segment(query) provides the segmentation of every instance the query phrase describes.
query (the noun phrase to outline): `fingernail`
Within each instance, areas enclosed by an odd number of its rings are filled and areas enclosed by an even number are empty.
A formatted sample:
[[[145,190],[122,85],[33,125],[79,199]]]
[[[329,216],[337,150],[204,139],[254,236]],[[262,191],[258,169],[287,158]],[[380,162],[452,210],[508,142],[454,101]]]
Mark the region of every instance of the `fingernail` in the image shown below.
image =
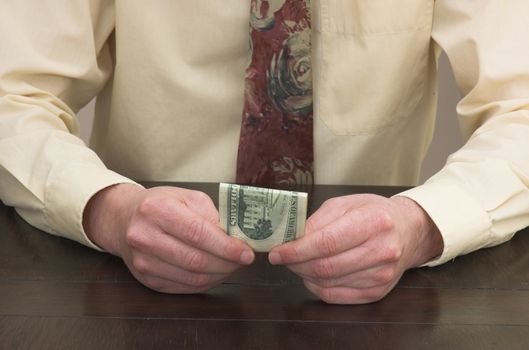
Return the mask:
[[[277,265],[282,264],[282,259],[280,254],[276,252],[271,252],[269,255],[269,262],[274,265]]]
[[[253,260],[253,254],[249,250],[245,250],[241,253],[239,262],[242,264],[246,265],[251,263]]]

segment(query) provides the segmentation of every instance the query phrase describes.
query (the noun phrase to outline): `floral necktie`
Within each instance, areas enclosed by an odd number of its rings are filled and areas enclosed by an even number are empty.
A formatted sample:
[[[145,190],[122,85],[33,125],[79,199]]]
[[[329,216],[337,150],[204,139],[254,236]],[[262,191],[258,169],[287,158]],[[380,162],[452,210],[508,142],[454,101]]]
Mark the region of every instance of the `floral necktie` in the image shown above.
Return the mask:
[[[289,186],[313,183],[313,115],[311,53],[311,31],[310,0],[251,0],[249,60],[246,72],[245,98],[237,162],[237,183],[267,186]]]

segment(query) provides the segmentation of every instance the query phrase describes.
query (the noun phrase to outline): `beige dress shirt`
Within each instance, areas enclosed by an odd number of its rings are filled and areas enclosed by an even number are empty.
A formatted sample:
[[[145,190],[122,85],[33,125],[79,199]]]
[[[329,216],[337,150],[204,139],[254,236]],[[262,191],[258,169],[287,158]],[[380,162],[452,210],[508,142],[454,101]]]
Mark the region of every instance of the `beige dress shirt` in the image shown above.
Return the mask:
[[[52,234],[64,236],[96,248],[85,235],[82,225],[82,211],[92,194],[112,184],[145,180],[225,182],[234,181],[241,117],[248,38],[249,0],[113,0],[6,0],[0,2],[0,198],[31,224]],[[449,158],[445,167],[425,184],[403,193],[421,204],[439,227],[446,245],[442,256],[429,264],[438,264],[473,250],[502,243],[529,223],[529,1],[525,0],[313,0],[313,56],[315,112],[315,180],[323,184],[416,185],[420,167],[432,137],[437,99],[437,59],[442,49],[447,52],[463,97],[457,111],[467,144]],[[80,139],[76,111],[98,95],[95,124],[89,149]]]

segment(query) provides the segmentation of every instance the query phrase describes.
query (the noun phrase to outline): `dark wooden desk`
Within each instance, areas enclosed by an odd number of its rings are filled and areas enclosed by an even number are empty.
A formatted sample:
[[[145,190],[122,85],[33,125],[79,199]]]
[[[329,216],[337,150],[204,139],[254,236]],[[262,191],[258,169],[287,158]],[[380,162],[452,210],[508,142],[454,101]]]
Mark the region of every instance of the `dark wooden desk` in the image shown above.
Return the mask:
[[[332,306],[319,301],[304,288],[299,279],[284,268],[267,265],[266,255],[259,255],[256,264],[239,272],[228,282],[203,295],[186,296],[166,295],[149,290],[136,282],[118,258],[91,250],[73,242],[44,234],[26,224],[13,210],[0,204],[0,349],[148,349],[163,348],[186,349],[416,349],[529,349],[529,231],[520,232],[508,243],[459,258],[441,267],[418,269],[407,272],[394,291],[380,302],[362,306]],[[400,188],[319,186],[312,193],[309,212],[314,211],[326,198],[350,193],[371,192],[388,195],[398,192]],[[217,200],[217,184],[187,184],[187,187],[201,189]]]

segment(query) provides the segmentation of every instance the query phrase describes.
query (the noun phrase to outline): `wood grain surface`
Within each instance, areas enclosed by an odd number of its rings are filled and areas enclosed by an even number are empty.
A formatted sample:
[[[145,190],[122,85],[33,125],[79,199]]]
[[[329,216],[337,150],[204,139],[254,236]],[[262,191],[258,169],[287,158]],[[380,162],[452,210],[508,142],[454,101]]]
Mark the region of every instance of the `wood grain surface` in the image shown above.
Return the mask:
[[[148,289],[137,283],[119,258],[94,251],[79,244],[43,233],[24,222],[12,209],[0,204],[0,349],[298,349],[529,349],[529,237],[527,229],[518,233],[512,240],[498,247],[486,249],[458,258],[447,264],[433,268],[421,268],[408,271],[393,291],[380,302],[366,305],[350,306],[328,305],[320,301],[304,288],[300,279],[285,268],[269,265],[265,254],[259,254],[254,264],[238,272],[227,282],[205,294],[197,295],[165,295]],[[355,193],[376,193],[390,197],[404,189],[394,187],[314,186],[310,191],[309,214],[330,197]],[[205,191],[217,202],[218,184],[185,183],[176,185]]]

